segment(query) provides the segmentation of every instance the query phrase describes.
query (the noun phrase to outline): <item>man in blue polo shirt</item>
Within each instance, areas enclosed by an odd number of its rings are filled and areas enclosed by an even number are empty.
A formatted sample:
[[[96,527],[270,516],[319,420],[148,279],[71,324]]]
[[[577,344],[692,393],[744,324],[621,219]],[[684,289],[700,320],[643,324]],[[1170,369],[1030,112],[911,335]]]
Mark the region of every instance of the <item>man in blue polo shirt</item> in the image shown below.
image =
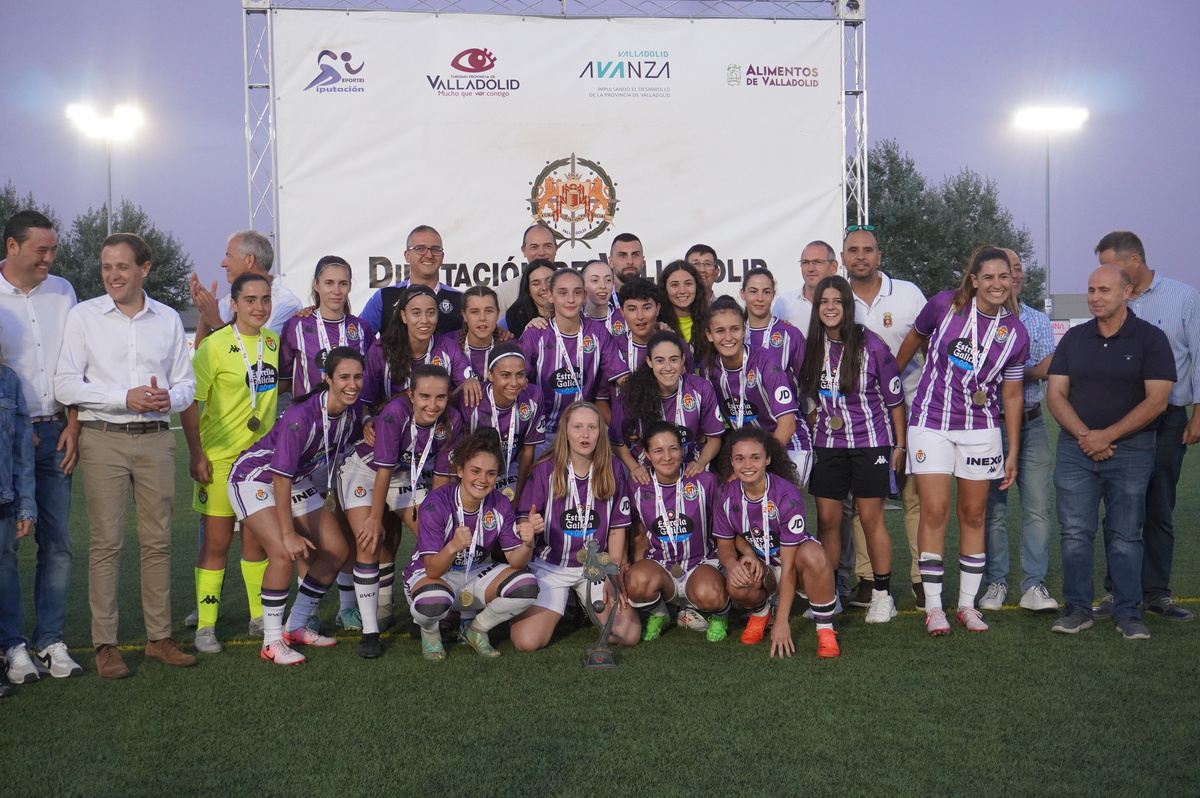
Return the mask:
[[[1143,544],[1140,531],[1145,517],[1145,492],[1155,465],[1155,431],[1147,428],[1164,410],[1176,375],[1174,359],[1164,332],[1138,317],[1125,305],[1133,289],[1128,274],[1115,265],[1097,267],[1088,280],[1088,303],[1093,319],[1066,332],[1050,364],[1047,397],[1050,410],[1062,428],[1057,447],[1055,482],[1060,527],[1065,607],[1051,631],[1072,634],[1092,626],[1094,543],[1101,499],[1105,503],[1104,546],[1113,588],[1113,616],[1118,630],[1127,639],[1148,639],[1150,635],[1140,615]]]
[[[411,284],[424,285],[435,292],[439,317],[435,333],[439,335],[457,331],[462,327],[462,292],[438,281],[445,254],[441,235],[429,225],[419,225],[407,236],[404,254],[409,268],[408,278],[393,285],[383,287],[369,298],[360,316],[382,336],[384,330],[392,316],[405,288]]]

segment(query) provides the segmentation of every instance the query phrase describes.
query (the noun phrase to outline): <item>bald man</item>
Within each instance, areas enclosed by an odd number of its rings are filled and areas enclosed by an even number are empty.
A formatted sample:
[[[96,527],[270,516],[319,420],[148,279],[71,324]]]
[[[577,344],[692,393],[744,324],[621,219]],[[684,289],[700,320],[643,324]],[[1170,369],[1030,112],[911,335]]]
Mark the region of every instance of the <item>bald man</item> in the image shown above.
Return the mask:
[[[1052,463],[1049,440],[1043,409],[1044,383],[1054,351],[1054,337],[1048,317],[1019,299],[1025,282],[1023,267],[1018,255],[1012,249],[1001,249],[1007,255],[1012,271],[1012,289],[1018,298],[1019,318],[1030,335],[1030,357],[1024,365],[1024,407],[1016,484],[1021,504],[1021,564],[1024,575],[1019,606],[1034,612],[1051,612],[1059,608],[1046,585],[1051,527],[1050,504],[1050,486]],[[986,591],[978,606],[983,610],[1001,610],[1008,593],[1009,552],[1007,522],[1007,490],[1000,490],[1000,480],[995,480],[990,491],[985,528],[987,564],[985,574]],[[1006,459],[1008,455],[1006,438],[1004,445]]]
[[[1093,319],[1066,332],[1049,366],[1048,408],[1060,425],[1054,478],[1059,522],[1065,608],[1050,630],[1073,635],[1094,625],[1092,610],[1095,539],[1101,500],[1105,506],[1103,542],[1112,586],[1112,613],[1118,632],[1131,641],[1150,638],[1149,630],[1141,620],[1143,540],[1142,525],[1146,515],[1146,490],[1155,467],[1156,433],[1151,426],[1166,409],[1176,374],[1174,357],[1165,332],[1137,316],[1126,304],[1134,288],[1128,275],[1119,267],[1105,264],[1092,272],[1088,284],[1088,303]]]

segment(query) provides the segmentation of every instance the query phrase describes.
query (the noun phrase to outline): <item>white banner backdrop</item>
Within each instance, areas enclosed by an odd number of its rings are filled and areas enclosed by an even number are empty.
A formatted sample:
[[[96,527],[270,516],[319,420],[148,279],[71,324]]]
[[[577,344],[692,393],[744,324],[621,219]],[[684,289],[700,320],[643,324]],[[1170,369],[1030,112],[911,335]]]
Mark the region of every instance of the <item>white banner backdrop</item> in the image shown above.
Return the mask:
[[[417,224],[430,224],[442,233],[446,252],[442,281],[461,289],[478,282],[493,285],[518,273],[522,230],[539,218],[561,235],[559,260],[579,264],[606,254],[616,233],[633,232],[643,242],[651,278],[695,243],[712,245],[725,265],[717,292],[735,293],[747,268],[766,265],[775,272],[781,292],[801,286],[798,262],[804,243],[820,237],[841,248],[843,161],[840,27],[837,22],[650,18],[586,19],[277,9],[274,30],[279,245],[285,284],[308,297],[314,263],[325,254],[342,255],[354,266],[353,307],[360,308],[375,287],[404,279],[405,236]]]

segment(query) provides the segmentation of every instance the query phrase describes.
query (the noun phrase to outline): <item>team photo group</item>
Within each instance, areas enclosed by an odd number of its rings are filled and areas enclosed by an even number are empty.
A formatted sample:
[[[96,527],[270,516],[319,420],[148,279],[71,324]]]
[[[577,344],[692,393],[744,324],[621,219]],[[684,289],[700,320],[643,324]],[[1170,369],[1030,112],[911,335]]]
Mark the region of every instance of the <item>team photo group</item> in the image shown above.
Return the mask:
[[[1200,439],[1200,314],[1196,289],[1153,272],[1138,235],[1118,230],[1100,238],[1086,289],[1089,318],[1055,340],[1049,318],[1020,299],[1026,276],[1015,251],[982,245],[961,268],[961,281],[928,298],[912,283],[887,275],[875,226],[850,225],[839,242],[812,241],[786,269],[804,284],[783,294],[768,268],[747,269],[735,297],[713,293],[724,267],[713,247],[697,243],[650,280],[638,236],[616,234],[606,256],[575,269],[558,262],[555,234],[537,223],[523,232],[520,278],[459,291],[440,282],[445,249],[436,229],[418,225],[405,239],[406,280],[375,291],[361,309],[349,306],[354,271],[343,257],[325,255],[312,268],[311,295],[298,296],[282,284],[269,238],[249,229],[232,234],[223,257],[228,288],[190,280],[199,320],[191,342],[178,313],[145,293],[155,254],[136,234],[113,233],[98,252],[104,295],[78,303],[73,285],[52,273],[58,237],[48,217],[25,210],[5,220],[0,302],[0,641],[8,683],[82,675],[63,635],[74,552],[69,524],[72,480],[80,474],[90,535],[85,562],[95,671],[104,678],[129,677],[118,629],[120,566],[124,538],[137,536],[146,659],[181,667],[197,663],[173,638],[171,557],[191,557],[192,535],[171,535],[173,519],[187,511],[175,485],[176,457],[187,457],[197,523],[192,647],[203,657],[222,653],[217,618],[246,618],[264,661],[287,666],[356,635],[357,656],[501,656],[491,633],[499,627],[517,653],[549,646],[561,622],[604,625],[611,645],[649,644],[675,624],[719,645],[731,634],[771,656],[793,656],[798,641],[821,658],[839,657],[838,616],[860,607],[867,624],[888,624],[910,589],[928,635],[988,631],[985,614],[1009,605],[1047,614],[1047,630],[1074,635],[1105,617],[1126,640],[1148,639],[1143,611],[1186,622],[1194,615],[1172,599],[1173,510],[1186,447]],[[1009,596],[1008,498],[1019,501],[1021,578]],[[885,516],[889,500],[901,505],[908,558],[895,555]],[[1061,555],[1061,603],[1049,579],[1051,546]],[[380,633],[409,617],[420,642]],[[323,630],[318,605],[332,591],[339,609]],[[1098,533],[1107,569],[1101,586],[1092,579]],[[36,567],[20,568],[20,540],[36,546]],[[235,543],[242,585],[225,577]],[[908,580],[893,579],[893,562],[908,564]],[[188,452],[176,452],[176,417]],[[942,594],[948,570],[959,593]]]

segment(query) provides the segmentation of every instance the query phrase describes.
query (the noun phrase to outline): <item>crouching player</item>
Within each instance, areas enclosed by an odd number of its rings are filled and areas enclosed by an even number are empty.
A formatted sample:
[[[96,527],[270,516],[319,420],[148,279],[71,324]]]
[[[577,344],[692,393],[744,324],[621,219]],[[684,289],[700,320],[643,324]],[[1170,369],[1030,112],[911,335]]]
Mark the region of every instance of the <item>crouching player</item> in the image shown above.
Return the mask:
[[[691,604],[704,611],[715,613],[707,624],[706,639],[717,643],[727,636],[728,613],[732,606],[716,558],[710,533],[715,499],[720,484],[714,474],[705,471],[684,478],[682,468],[683,444],[679,425],[661,420],[650,424],[641,444],[653,470],[650,485],[631,484],[635,518],[634,563],[626,574],[626,589],[632,606],[649,611],[641,640],[648,641],[658,638],[669,619],[667,602],[682,606]]]
[[[537,578],[525,568],[532,553],[534,532],[525,524],[519,534],[515,525],[516,513],[510,501],[495,488],[503,460],[494,431],[484,430],[461,438],[449,455],[456,468],[457,484],[447,484],[432,491],[421,506],[415,550],[404,575],[411,614],[421,630],[422,652],[425,659],[440,663],[446,657],[438,624],[453,610],[477,612],[469,627],[462,632],[461,639],[485,657],[496,657],[501,654],[490,644],[488,633],[493,628],[530,608],[539,593]],[[491,552],[498,543],[508,565],[491,561]]]
[[[788,620],[798,581],[807,592],[817,629],[819,657],[836,657],[840,654],[833,623],[835,604],[834,578],[819,542],[805,531],[804,501],[799,489],[796,467],[781,444],[762,428],[747,426],[729,433],[719,461],[718,473],[725,481],[717,498],[713,536],[717,540],[718,555],[727,575],[727,589],[733,601],[752,611],[740,640],[748,645],[760,642],[770,620],[772,599],[777,597],[777,620],[772,631],[770,656],[790,656],[795,649]]]

